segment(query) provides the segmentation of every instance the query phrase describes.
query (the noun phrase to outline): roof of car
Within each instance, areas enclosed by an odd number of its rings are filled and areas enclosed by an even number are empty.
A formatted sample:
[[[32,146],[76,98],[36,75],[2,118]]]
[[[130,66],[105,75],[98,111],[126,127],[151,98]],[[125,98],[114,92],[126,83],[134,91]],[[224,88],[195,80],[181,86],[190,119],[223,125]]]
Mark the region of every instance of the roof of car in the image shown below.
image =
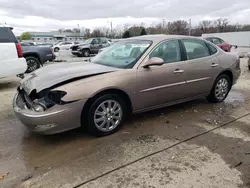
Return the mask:
[[[129,39],[135,39],[150,40],[155,42],[164,40],[168,39],[183,38],[190,38],[203,39],[200,37],[187,36],[183,35],[170,35],[158,34],[156,35],[146,35],[134,37],[128,38]]]

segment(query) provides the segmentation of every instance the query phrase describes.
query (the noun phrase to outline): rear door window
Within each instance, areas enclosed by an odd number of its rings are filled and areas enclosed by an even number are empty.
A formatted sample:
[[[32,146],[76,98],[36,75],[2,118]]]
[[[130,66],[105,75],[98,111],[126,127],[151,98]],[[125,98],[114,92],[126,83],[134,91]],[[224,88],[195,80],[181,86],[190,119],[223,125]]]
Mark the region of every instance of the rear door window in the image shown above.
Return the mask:
[[[186,51],[188,61],[189,60],[210,56],[210,53],[208,48],[205,43],[201,40],[193,39],[184,39],[180,40],[182,41]]]
[[[0,42],[3,43],[16,43],[18,42],[15,36],[12,32],[10,28],[4,27],[0,27]]]

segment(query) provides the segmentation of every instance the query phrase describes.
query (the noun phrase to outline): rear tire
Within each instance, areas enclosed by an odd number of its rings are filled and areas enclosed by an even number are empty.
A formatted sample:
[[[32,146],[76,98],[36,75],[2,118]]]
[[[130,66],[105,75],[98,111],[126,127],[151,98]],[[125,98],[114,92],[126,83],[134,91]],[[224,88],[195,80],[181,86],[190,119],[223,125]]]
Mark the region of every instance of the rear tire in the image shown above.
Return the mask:
[[[87,116],[87,129],[90,134],[96,136],[106,136],[114,133],[119,130],[123,123],[127,115],[127,109],[126,105],[124,101],[122,98],[115,94],[106,94],[102,96],[101,96],[94,101],[90,107],[87,114],[83,114],[83,116]]]
[[[27,69],[25,73],[30,73],[34,71],[39,68],[40,68],[40,64],[39,60],[35,57],[30,56],[25,58],[27,63],[28,68]]]
[[[224,101],[228,95],[228,94],[231,89],[232,85],[232,81],[230,79],[228,75],[224,74],[221,74],[215,81],[213,87],[208,97],[207,98],[208,101],[214,103],[220,103]]]

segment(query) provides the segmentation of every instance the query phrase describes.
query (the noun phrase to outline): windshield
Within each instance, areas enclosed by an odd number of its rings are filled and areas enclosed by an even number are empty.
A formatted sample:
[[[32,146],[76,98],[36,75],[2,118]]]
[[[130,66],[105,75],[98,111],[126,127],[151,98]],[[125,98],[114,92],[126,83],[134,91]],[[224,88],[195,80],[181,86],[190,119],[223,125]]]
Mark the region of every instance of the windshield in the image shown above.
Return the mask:
[[[84,41],[84,43],[86,43],[90,44],[92,42],[93,38],[90,38]]]
[[[95,63],[118,68],[132,68],[134,65],[152,43],[151,41],[139,40],[129,40],[125,41],[116,43],[113,45],[102,51],[102,52],[92,59],[92,62]]]
[[[58,44],[63,42],[60,41],[58,42],[57,42],[53,45],[58,45]]]

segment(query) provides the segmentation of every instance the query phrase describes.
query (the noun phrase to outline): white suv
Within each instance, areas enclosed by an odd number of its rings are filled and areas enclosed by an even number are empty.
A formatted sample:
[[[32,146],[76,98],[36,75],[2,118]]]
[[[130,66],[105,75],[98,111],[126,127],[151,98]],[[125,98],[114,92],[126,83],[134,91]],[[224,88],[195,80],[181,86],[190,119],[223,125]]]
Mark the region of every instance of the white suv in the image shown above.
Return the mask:
[[[11,28],[7,27],[1,27],[0,25],[0,78],[6,77],[9,76],[16,76],[24,73],[27,69],[27,64],[25,58],[23,58],[22,52],[22,48],[12,31]]]

